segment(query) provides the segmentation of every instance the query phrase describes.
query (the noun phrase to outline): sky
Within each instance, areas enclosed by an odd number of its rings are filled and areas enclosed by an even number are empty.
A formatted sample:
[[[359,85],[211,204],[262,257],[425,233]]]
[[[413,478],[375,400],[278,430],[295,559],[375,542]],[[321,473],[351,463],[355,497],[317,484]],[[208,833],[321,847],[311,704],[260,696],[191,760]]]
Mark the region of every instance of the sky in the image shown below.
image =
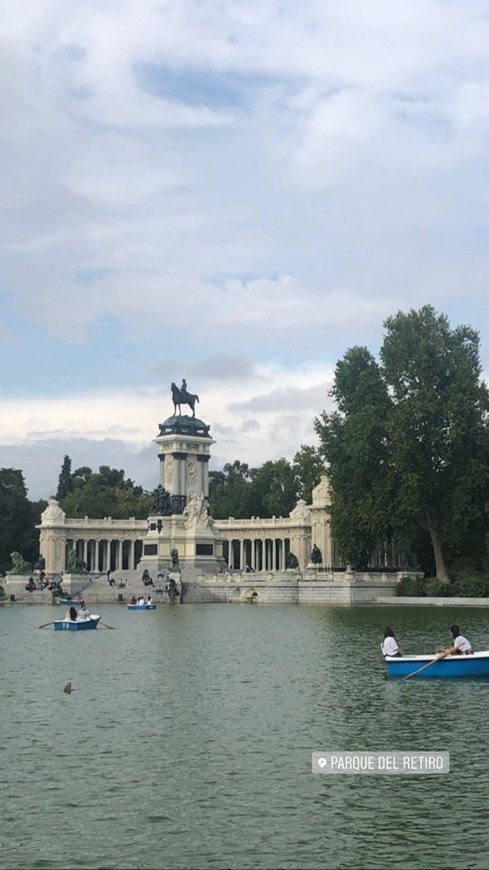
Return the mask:
[[[31,500],[54,495],[65,453],[74,467],[110,464],[150,490],[158,484],[157,426],[174,413],[169,384],[186,378],[189,391],[200,396],[196,415],[212,427],[211,471],[237,459],[252,466],[283,457],[291,460],[302,444],[315,444],[314,418],[333,407],[329,393],[336,363],[355,344],[379,352],[386,317],[430,304],[455,326],[465,322],[480,330],[483,371],[489,372],[489,0],[133,0],[1,0],[0,101],[0,363],[1,367],[0,466],[22,468]]]

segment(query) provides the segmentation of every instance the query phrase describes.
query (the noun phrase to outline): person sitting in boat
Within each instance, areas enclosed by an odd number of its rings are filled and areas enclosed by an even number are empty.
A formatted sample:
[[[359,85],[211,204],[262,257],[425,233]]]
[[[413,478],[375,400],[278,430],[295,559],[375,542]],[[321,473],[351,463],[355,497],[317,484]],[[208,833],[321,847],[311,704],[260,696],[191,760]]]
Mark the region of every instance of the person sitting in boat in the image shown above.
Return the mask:
[[[401,653],[396,639],[393,631],[391,627],[386,627],[384,634],[384,639],[381,646],[383,656],[396,657],[401,657]]]
[[[133,595],[131,599],[130,604],[133,605],[137,604],[137,599],[135,595]]]
[[[144,605],[145,603],[144,598],[142,595],[138,600],[138,605]]]
[[[82,621],[83,620],[87,620],[91,618],[87,607],[85,603],[83,602],[81,606],[80,610],[78,614],[78,620]]]
[[[443,648],[438,650],[439,653],[443,652],[447,655],[468,655],[473,653],[473,649],[471,644],[461,633],[458,625],[454,624],[449,627],[453,638],[453,645],[448,648]]]
[[[153,603],[151,595],[148,595],[148,597],[146,603],[147,605],[151,605]]]
[[[74,606],[70,606],[65,617],[65,620],[76,621],[78,616],[78,612]]]

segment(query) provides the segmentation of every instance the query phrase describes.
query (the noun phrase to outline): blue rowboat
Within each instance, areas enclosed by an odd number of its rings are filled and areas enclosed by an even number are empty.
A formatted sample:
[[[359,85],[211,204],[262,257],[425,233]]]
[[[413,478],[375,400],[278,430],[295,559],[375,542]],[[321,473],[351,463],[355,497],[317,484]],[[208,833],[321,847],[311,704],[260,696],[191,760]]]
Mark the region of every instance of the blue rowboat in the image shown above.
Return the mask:
[[[53,622],[55,631],[60,631],[67,630],[71,631],[90,630],[96,629],[101,617],[97,615],[93,615],[88,619],[74,621],[69,619],[57,620]]]
[[[76,599],[60,598],[59,600],[60,604],[66,605],[69,606],[80,606],[84,603],[84,599]]]
[[[128,604],[127,607],[130,610],[137,611],[148,610],[152,610],[156,609],[156,604],[142,604],[144,605],[136,604]]]
[[[438,655],[425,655],[394,657],[384,657],[389,677],[398,678],[405,678],[412,675],[414,680],[422,679],[467,678],[489,678],[489,651],[483,651],[465,655],[450,655],[437,661]],[[419,675],[414,673],[420,669]]]

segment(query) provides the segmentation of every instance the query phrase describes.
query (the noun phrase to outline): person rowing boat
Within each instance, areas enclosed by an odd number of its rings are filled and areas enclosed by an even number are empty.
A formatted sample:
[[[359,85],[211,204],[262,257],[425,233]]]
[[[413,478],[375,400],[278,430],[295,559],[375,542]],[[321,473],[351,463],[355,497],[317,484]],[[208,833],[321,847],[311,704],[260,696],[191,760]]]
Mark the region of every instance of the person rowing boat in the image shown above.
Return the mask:
[[[469,640],[461,634],[459,626],[454,624],[449,627],[453,638],[453,643],[451,647],[437,649],[437,653],[443,653],[446,655],[468,655],[473,654],[473,649]]]

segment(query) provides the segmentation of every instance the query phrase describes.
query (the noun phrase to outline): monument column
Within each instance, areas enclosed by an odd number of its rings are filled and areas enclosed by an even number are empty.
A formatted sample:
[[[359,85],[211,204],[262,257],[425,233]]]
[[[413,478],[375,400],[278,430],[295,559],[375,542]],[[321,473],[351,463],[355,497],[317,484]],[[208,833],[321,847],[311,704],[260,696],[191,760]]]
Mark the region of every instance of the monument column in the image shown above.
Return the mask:
[[[48,501],[48,505],[41,515],[41,522],[37,527],[40,531],[40,552],[45,560],[45,569],[47,576],[57,574],[65,570],[64,558],[66,547],[66,529],[65,525],[66,515],[55,498]]]
[[[208,467],[211,446],[215,443],[209,433],[210,427],[194,415],[196,404],[199,400],[198,396],[188,392],[185,379],[181,388],[172,383],[172,394],[175,410],[180,409],[180,413],[175,413],[159,426],[159,434],[153,441],[158,446],[159,466],[159,491],[148,520],[148,531],[143,543],[143,554],[137,570],[149,569],[150,574],[155,575],[160,567],[170,567],[172,562],[172,550],[177,550],[181,570],[188,569],[197,571],[218,572],[223,564],[223,548],[224,540],[208,513]],[[194,416],[181,414],[181,408],[184,404],[190,406]]]
[[[312,543],[319,547],[322,557],[322,567],[327,570],[331,570],[331,567],[334,561],[333,554],[333,544],[331,536],[330,517],[330,511],[331,499],[329,481],[326,475],[323,475],[318,485],[313,489],[312,496],[312,503],[310,507],[311,513],[311,533]]]

